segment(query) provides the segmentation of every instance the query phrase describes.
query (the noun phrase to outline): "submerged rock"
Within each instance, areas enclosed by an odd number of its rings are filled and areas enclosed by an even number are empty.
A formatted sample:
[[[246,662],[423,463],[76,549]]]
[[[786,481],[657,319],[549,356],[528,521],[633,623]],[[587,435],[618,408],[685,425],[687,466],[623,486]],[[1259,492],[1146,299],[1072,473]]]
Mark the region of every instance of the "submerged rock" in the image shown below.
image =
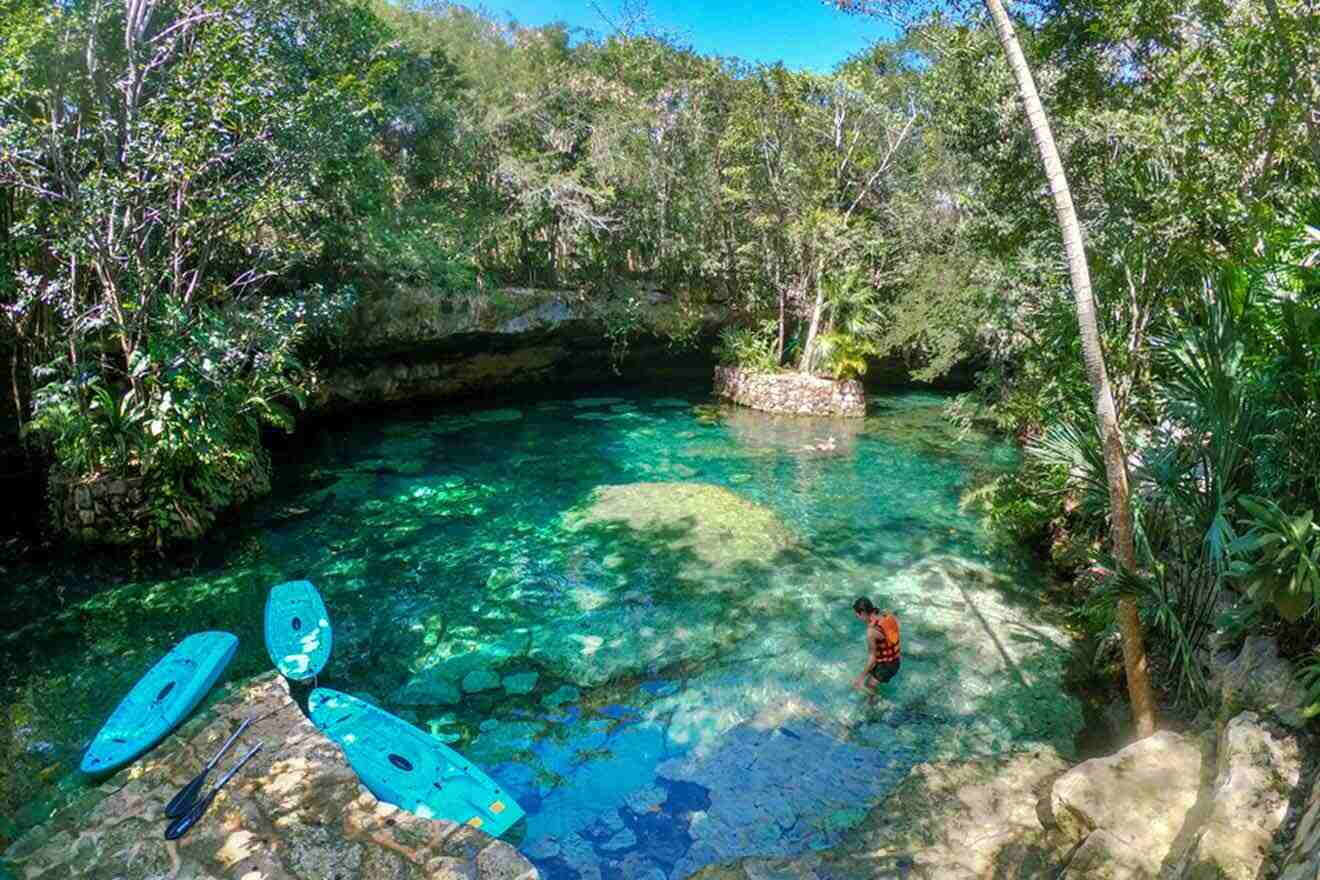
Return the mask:
[[[508,675],[503,678],[503,686],[506,692],[517,695],[528,694],[534,689],[539,677],[536,671],[525,672]]]
[[[461,692],[455,685],[437,675],[434,671],[428,670],[427,673],[417,676],[394,693],[393,700],[397,704],[407,706],[440,705],[453,705],[461,702]]]
[[[447,876],[507,880],[536,877],[534,869],[513,847],[472,828],[422,818],[377,801],[360,783],[339,749],[303,716],[283,679],[271,673],[230,689],[225,698],[190,721],[148,754],[17,840],[0,861],[26,880],[77,880],[110,877],[126,880],[252,878],[267,880],[323,880],[335,876],[357,880],[420,880]],[[162,839],[163,808],[247,716],[255,718],[238,748],[262,742],[265,746],[226,787],[203,819],[178,843]]]
[[[475,693],[498,688],[501,682],[499,674],[490,669],[477,669],[465,674],[462,683],[463,690],[468,693]]]
[[[579,689],[566,685],[558,688],[550,694],[545,695],[542,699],[542,704],[549,708],[556,708],[563,704],[576,702],[580,697]]]
[[[1037,791],[1067,765],[1052,749],[1003,757],[917,765],[887,799],[873,807],[832,846],[791,858],[750,858],[705,869],[697,875],[698,880],[760,880],[764,878],[935,878],[1054,877],[1066,861],[1073,842],[1042,826],[1036,811]]]
[[[518,421],[523,418],[523,413],[516,409],[496,409],[471,413],[470,417],[477,421],[487,423],[504,423]]]
[[[597,487],[585,506],[566,515],[565,524],[570,531],[598,533],[625,555],[661,553],[670,555],[682,570],[703,578],[745,566],[770,564],[776,556],[797,544],[792,531],[775,512],[751,501],[726,488],[710,484],[685,482],[640,483]]]

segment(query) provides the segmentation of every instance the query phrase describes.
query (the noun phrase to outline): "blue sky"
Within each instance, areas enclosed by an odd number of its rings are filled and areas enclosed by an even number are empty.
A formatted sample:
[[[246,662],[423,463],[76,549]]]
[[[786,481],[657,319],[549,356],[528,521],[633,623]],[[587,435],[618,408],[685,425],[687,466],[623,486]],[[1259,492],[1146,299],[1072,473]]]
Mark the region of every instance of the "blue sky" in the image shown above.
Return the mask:
[[[703,53],[737,57],[745,60],[769,63],[782,60],[788,67],[828,72],[835,64],[878,39],[894,36],[893,26],[880,20],[845,15],[814,0],[650,0],[651,25]],[[521,24],[533,26],[559,22],[605,34],[610,28],[585,0],[485,0],[481,6],[498,17],[510,15]],[[618,0],[600,0],[599,6],[612,15],[619,9]]]

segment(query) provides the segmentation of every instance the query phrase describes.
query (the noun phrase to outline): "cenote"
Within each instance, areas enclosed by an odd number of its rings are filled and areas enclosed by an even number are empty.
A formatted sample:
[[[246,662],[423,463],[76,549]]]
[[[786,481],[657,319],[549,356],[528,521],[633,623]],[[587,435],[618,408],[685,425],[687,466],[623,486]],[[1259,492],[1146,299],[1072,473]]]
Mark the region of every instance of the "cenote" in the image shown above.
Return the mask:
[[[685,877],[706,864],[741,856],[793,854],[830,846],[917,763],[1049,744],[1067,754],[1082,723],[1079,704],[1062,689],[1070,638],[1040,602],[1039,577],[1027,561],[993,550],[959,497],[979,478],[1016,463],[1012,445],[956,432],[935,393],[898,392],[875,395],[865,421],[794,419],[712,404],[703,391],[654,393],[624,388],[581,398],[506,401],[497,408],[414,411],[314,429],[298,462],[282,464],[282,485],[212,539],[191,571],[137,579],[67,563],[10,571],[9,619],[31,621],[0,640],[0,666],[13,763],[0,777],[0,814],[14,815],[2,837],[38,823],[88,786],[70,768],[122,693],[171,645],[193,630],[226,629],[242,640],[225,681],[267,672],[260,611],[272,583],[304,577],[317,583],[333,615],[336,648],[321,684],[371,699],[464,752],[517,796],[528,817],[507,835],[549,877]],[[899,611],[906,646],[902,672],[875,703],[849,688],[864,658],[863,632],[849,605],[860,594]]]

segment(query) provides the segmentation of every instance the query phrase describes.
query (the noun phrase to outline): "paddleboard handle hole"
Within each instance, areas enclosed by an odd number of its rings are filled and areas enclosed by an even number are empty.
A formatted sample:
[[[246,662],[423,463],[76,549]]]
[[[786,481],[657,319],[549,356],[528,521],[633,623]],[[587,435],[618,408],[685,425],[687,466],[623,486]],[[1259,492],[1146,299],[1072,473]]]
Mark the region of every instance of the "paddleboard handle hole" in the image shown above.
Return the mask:
[[[155,699],[156,703],[162,700],[174,689],[176,682],[171,681],[162,688]]]
[[[392,753],[388,755],[388,759],[392,765],[401,770],[410,771],[414,769],[412,763],[402,756]]]
[[[292,620],[292,627],[295,631],[299,631],[301,628],[301,622],[300,618],[295,616]]]

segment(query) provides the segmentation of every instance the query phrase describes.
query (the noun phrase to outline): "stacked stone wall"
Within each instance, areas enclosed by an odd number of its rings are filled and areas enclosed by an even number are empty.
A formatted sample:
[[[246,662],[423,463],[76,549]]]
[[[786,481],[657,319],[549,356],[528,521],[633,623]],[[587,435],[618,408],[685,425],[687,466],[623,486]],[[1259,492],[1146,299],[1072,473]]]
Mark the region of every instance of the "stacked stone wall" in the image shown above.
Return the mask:
[[[744,406],[772,413],[859,418],[867,414],[864,387],[857,380],[833,380],[795,372],[762,372],[731,366],[720,366],[715,369],[714,388],[716,394]]]
[[[141,543],[151,526],[147,492],[143,479],[139,477],[104,477],[74,482],[52,478],[49,489],[57,523],[63,533],[82,542],[126,545]],[[270,491],[270,471],[263,457],[255,457],[251,468],[230,486],[226,507],[236,506]],[[196,538],[204,532],[209,524],[181,517],[181,521],[167,531],[167,537]]]

